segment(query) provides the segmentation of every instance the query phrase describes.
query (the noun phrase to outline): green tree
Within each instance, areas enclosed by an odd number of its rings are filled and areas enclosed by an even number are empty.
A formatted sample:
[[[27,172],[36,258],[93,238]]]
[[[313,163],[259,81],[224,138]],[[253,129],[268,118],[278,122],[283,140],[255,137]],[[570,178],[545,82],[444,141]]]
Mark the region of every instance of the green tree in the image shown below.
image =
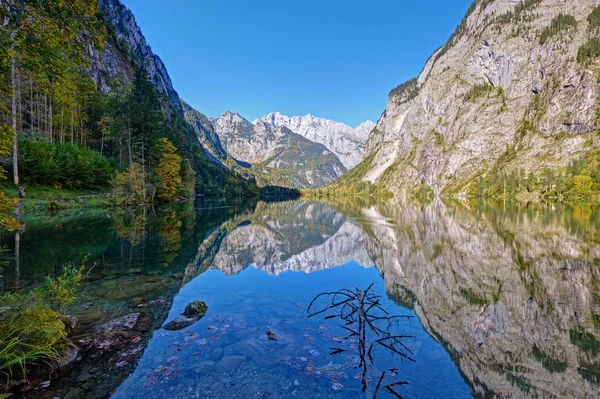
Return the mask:
[[[161,106],[156,90],[149,80],[147,73],[143,68],[139,67],[136,70],[132,88],[127,101],[127,116],[128,120],[126,126],[128,137],[127,139],[130,162],[135,159],[139,159],[145,169],[147,159],[150,154],[150,151],[161,136],[162,132],[162,124],[165,118]],[[148,158],[151,164],[147,166],[153,167],[152,163],[152,158]]]
[[[97,47],[102,47],[105,30],[104,25],[99,17],[100,13],[98,2],[82,0],[29,0],[25,1],[11,0],[0,0],[0,17],[4,22],[0,31],[0,66],[3,76],[10,76],[10,82],[1,87],[11,98],[10,112],[12,129],[17,135],[17,87],[18,75],[21,70],[29,72],[35,79],[37,85],[50,95],[49,114],[50,133],[52,136],[52,96],[64,82],[62,77],[79,69],[89,61],[86,55],[87,47],[91,44]],[[12,147],[13,157],[13,178],[16,185],[19,181],[17,140],[15,136]]]
[[[169,202],[175,199],[178,190],[182,183],[182,180],[180,174],[182,157],[178,155],[176,147],[166,138],[159,138],[156,151],[159,155],[159,162],[157,168],[157,198],[164,202]]]
[[[134,162],[124,171],[116,175],[114,182],[114,190],[113,194],[117,205],[129,205],[144,204],[152,201],[154,196],[154,191],[152,187],[146,183],[147,179],[146,174],[139,163]]]

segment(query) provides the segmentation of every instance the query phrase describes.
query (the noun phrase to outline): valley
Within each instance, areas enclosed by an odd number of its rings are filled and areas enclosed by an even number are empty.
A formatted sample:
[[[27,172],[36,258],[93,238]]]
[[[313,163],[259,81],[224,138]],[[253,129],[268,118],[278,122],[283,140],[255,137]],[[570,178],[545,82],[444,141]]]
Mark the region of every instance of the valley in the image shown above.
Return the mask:
[[[600,398],[600,3],[596,0],[469,0],[418,2],[278,2],[274,0],[217,2],[122,0],[0,0],[0,399],[213,398]]]

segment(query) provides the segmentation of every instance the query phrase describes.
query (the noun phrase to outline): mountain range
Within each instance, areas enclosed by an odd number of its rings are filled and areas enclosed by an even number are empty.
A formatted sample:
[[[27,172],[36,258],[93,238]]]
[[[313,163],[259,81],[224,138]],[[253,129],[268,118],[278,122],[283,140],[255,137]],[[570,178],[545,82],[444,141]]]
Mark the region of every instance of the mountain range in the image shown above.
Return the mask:
[[[186,120],[194,129],[207,155],[216,162],[243,174],[255,177],[260,185],[277,185],[295,188],[311,188],[322,187],[330,183],[355,166],[362,158],[370,130],[376,125],[372,122],[368,121],[354,129],[345,124],[331,120],[308,115],[301,117],[288,117],[278,113],[272,113],[250,122],[237,113],[227,112],[219,118],[210,119],[181,100]]]
[[[276,111],[255,120],[251,123],[238,114],[228,112],[216,119],[210,119],[181,99],[174,88],[165,65],[147,43],[131,11],[118,0],[100,0],[100,6],[109,25],[109,38],[101,52],[90,48],[91,67],[89,74],[101,90],[110,91],[110,82],[115,81],[129,83],[133,82],[133,58],[142,65],[163,101],[163,109],[168,115],[172,112],[183,116],[195,134],[196,143],[211,162],[247,179],[256,179],[259,185],[278,185],[295,188],[313,188],[325,186],[354,167],[362,160],[369,135],[375,124],[369,120],[355,128],[339,122],[311,115],[288,117]]]
[[[263,122],[278,127],[285,127],[294,132],[314,142],[324,145],[336,155],[348,170],[352,169],[355,166],[361,161],[364,153],[366,143],[371,132],[376,125],[372,121],[367,121],[360,125],[356,128],[352,128],[346,124],[323,118],[316,117],[310,114],[303,116],[288,117],[278,112],[274,112],[255,120],[253,124]]]
[[[289,117],[275,111],[251,122],[231,111],[216,119],[208,118],[179,99],[162,61],[152,52],[129,10],[119,0],[101,0],[100,5],[114,32],[102,52],[91,51],[92,66],[90,74],[102,89],[111,80],[132,81],[131,55],[119,50],[122,42],[145,67],[152,82],[172,112],[183,115],[194,131],[197,143],[211,161],[247,179],[255,178],[260,185],[280,185],[297,188],[322,187],[353,169],[339,184],[362,182],[373,184],[401,197],[424,191],[433,195],[469,196],[499,181],[511,191],[516,186],[528,192],[555,187],[577,187],[600,183],[600,174],[594,172],[599,164],[600,137],[596,133],[600,123],[597,111],[599,94],[595,60],[600,51],[600,10],[593,0],[526,0],[476,0],[451,38],[429,58],[419,76],[400,85],[389,93],[386,109],[377,123],[366,122],[355,128],[342,123],[310,115]],[[588,164],[587,168],[576,167],[579,161]]]

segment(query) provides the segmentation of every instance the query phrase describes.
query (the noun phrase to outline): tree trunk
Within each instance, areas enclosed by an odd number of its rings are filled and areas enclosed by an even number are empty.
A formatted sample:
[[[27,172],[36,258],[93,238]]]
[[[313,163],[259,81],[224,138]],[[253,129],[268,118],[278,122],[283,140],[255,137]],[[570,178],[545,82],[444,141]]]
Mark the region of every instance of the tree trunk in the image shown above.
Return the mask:
[[[63,144],[64,142],[64,107],[65,106],[61,107],[61,115],[60,132],[60,143]]]
[[[71,108],[71,144],[75,143],[74,142],[74,129],[75,125],[74,116],[74,108]]]
[[[47,134],[48,132],[48,110],[47,97],[47,93],[44,93],[44,134]]]
[[[53,140],[53,102],[51,97],[49,100],[49,131],[50,141],[52,144]]]
[[[16,231],[15,236],[15,288],[18,290],[20,287],[20,243],[21,233]]]
[[[146,185],[145,176],[146,178],[145,171],[145,161],[144,142],[142,138],[142,192],[144,204],[146,201]]]
[[[22,131],[23,129],[23,108],[22,104],[21,81],[21,77],[18,72],[17,70],[16,73],[16,80],[15,78],[16,86],[16,90],[17,112],[17,116],[18,118],[16,128],[17,126],[17,130]]]
[[[14,56],[11,60],[11,83],[12,87],[11,104],[12,128],[15,135],[14,138],[12,147],[13,175],[14,184],[19,185],[18,162],[17,133],[17,126],[16,103],[15,87],[16,77],[16,62]]]
[[[34,112],[33,85],[33,80],[31,74],[29,75],[30,93],[30,131],[34,131],[35,127],[34,120],[35,116]]]

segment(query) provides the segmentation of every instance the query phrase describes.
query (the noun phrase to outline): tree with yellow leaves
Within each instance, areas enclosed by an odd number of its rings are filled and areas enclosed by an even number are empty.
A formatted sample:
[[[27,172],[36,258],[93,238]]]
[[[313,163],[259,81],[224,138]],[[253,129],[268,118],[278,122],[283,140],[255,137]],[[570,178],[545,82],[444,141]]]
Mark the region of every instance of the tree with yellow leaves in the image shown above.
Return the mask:
[[[14,213],[19,203],[19,198],[8,198],[4,192],[0,192],[0,230],[9,231],[11,232],[21,230],[22,226],[22,222],[17,219]],[[9,127],[0,125],[0,156],[4,156],[11,153],[14,134],[13,130]],[[7,171],[0,166],[0,180],[6,180]]]
[[[157,176],[157,189],[156,194],[158,199],[163,202],[169,202],[175,199],[178,189],[182,183],[180,174],[182,157],[176,153],[177,149],[169,139],[163,137],[158,140],[156,151],[158,155],[158,164],[156,172]]]

